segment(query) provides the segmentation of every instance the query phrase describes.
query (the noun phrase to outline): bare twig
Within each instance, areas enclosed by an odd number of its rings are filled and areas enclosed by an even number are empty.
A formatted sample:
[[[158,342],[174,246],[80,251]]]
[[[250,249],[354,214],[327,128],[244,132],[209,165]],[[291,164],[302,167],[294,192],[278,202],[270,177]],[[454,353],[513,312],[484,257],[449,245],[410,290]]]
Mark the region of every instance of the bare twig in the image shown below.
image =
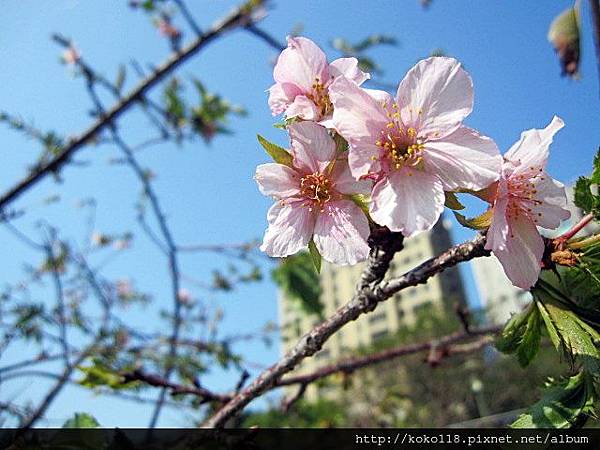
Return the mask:
[[[206,389],[199,386],[186,386],[171,382],[167,378],[152,374],[148,374],[139,369],[134,371],[121,374],[125,384],[134,381],[139,381],[149,385],[163,388],[164,391],[169,390],[171,395],[186,394],[191,394],[197,396],[204,402],[227,402],[231,397],[230,395],[214,393]]]
[[[242,6],[234,10],[229,14],[179,52],[174,54],[152,72],[148,77],[144,79],[128,94],[119,101],[78,136],[73,138],[63,147],[58,155],[48,162],[42,164],[7,191],[0,198],[0,210],[4,209],[9,204],[15,200],[22,194],[50,174],[55,173],[80,149],[96,137],[133,105],[142,99],[147,92],[155,86],[174,70],[193,56],[216,38],[237,27],[245,26],[252,22],[252,8]]]
[[[252,23],[248,24],[244,28],[252,34],[261,39],[273,48],[279,52],[283,51],[287,46],[283,44],[266,32]]]
[[[190,27],[198,37],[202,34],[202,32],[199,26],[196,21],[187,7],[186,3],[182,0],[174,0],[174,1],[182,15]]]
[[[489,344],[488,336],[493,335],[502,330],[502,326],[489,326],[474,329],[469,333],[460,331],[438,338],[423,342],[403,345],[365,356],[346,359],[323,367],[309,374],[286,377],[278,382],[276,386],[285,386],[297,384],[308,384],[336,373],[342,373],[349,374],[360,369],[405,356],[428,351],[435,347],[442,350],[442,356],[448,356],[460,353],[468,353],[480,347],[460,347],[456,344],[476,337],[480,337],[471,344],[480,346]]]

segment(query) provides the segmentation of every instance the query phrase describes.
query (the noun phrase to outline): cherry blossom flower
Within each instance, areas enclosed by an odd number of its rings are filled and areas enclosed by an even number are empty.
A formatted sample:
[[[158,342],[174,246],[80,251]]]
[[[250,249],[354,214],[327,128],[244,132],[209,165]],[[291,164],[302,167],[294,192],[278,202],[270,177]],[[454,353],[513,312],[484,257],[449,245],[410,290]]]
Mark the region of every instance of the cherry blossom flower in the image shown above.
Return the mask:
[[[370,212],[374,221],[408,237],[416,233],[431,229],[443,211],[445,192],[461,189],[480,190],[498,179],[502,160],[496,145],[492,140],[463,125],[462,120],[472,111],[473,95],[471,78],[453,58],[433,57],[421,61],[411,69],[399,85],[395,99],[386,92],[362,89],[343,78],[338,78],[329,89],[331,100],[334,106],[333,126],[350,144],[349,162],[352,173],[357,179],[371,178],[375,181]]]
[[[71,45],[63,52],[62,57],[63,62],[68,65],[73,65],[77,64],[80,60],[81,59],[81,55],[79,51],[75,46]]]
[[[487,234],[486,249],[491,250],[501,263],[507,276],[515,286],[528,290],[536,283],[541,269],[541,262],[544,251],[544,242],[536,226],[548,229],[557,229],[562,221],[570,218],[570,212],[564,208],[567,202],[564,185],[550,177],[545,170],[550,145],[556,132],[564,126],[564,122],[556,116],[544,130],[534,129],[523,132],[519,141],[514,144],[504,156],[505,161],[502,168],[502,174],[490,199],[493,206],[492,221]]]
[[[289,119],[295,117],[305,120],[316,121],[323,121],[331,118],[332,104],[329,98],[328,90],[331,83],[342,75],[358,86],[371,77],[358,68],[358,62],[356,58],[340,58],[329,64],[323,51],[311,40],[301,37],[287,37],[288,46],[279,56],[274,69],[274,78],[276,82],[269,90],[269,105],[274,116],[285,112],[285,117]]]
[[[157,26],[158,30],[161,35],[170,39],[179,39],[181,36],[181,31],[170,22],[170,20],[164,18],[160,18],[157,22]]]
[[[368,194],[372,184],[368,181],[356,181],[351,175],[345,155],[336,155],[336,144],[325,128],[313,122],[304,121],[289,125],[291,143],[292,167],[274,162],[257,166],[255,178],[262,193],[273,197],[277,202],[270,208],[267,218],[269,225],[260,249],[272,257],[283,257],[293,254],[306,247],[312,238],[324,260],[341,265],[352,265],[367,258],[369,250],[367,239],[370,229],[365,213],[348,197],[353,194]]]

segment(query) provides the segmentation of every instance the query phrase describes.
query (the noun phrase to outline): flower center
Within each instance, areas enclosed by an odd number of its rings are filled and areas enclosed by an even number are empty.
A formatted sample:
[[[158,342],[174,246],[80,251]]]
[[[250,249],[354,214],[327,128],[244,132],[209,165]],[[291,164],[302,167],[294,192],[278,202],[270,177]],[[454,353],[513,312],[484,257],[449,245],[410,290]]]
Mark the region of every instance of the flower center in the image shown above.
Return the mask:
[[[519,175],[512,177],[507,180],[507,188],[510,199],[508,206],[508,215],[514,217],[524,214],[531,218],[537,224],[538,218],[542,216],[542,213],[533,211],[535,207],[542,205],[543,202],[537,198],[538,191],[536,182],[545,180],[542,168],[530,167],[528,170]]]
[[[333,110],[333,105],[329,98],[328,91],[317,76],[312,86],[312,93],[306,96],[317,106],[322,117],[324,117],[331,114]]]
[[[389,161],[390,167],[394,169],[399,169],[405,166],[417,166],[421,163],[424,150],[424,144],[417,137],[417,132],[415,128],[405,126],[400,117],[399,108],[396,103],[392,104],[392,111],[385,102],[383,106],[390,121],[386,124],[386,129],[380,131],[380,137],[375,143],[382,151],[382,156]],[[377,160],[380,157],[372,157]]]
[[[300,181],[300,189],[303,196],[317,203],[322,206],[331,199],[331,182],[325,175],[318,173],[314,173],[302,177]]]

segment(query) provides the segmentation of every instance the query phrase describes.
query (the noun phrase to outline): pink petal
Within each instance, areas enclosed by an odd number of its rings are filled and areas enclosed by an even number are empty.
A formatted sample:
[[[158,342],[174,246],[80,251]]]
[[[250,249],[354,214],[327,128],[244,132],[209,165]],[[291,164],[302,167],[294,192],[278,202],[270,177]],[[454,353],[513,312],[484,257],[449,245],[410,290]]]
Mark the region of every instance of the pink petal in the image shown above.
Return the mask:
[[[268,103],[272,113],[274,116],[283,113],[292,102],[295,97],[300,94],[300,90],[294,85],[287,83],[280,84],[276,82],[269,90],[269,96]]]
[[[305,92],[310,92],[317,77],[324,84],[329,78],[329,72],[325,54],[314,42],[306,38],[300,37],[288,37],[288,47],[280,54],[274,69],[274,78],[277,83],[293,83]]]
[[[296,96],[292,104],[286,109],[285,114],[286,118],[291,118],[298,117],[304,120],[310,121],[314,121],[318,118],[320,113],[317,107],[312,100],[303,95],[298,95],[300,96]]]
[[[352,57],[350,58],[340,58],[335,60],[330,64],[329,69],[330,75],[336,77],[343,76],[360,86],[366,80],[370,79],[370,74],[360,70],[358,66],[358,60]]]
[[[315,221],[315,216],[307,207],[301,206],[301,202],[294,202],[287,204],[282,204],[278,202],[271,207],[267,217],[269,224],[264,236],[263,242],[260,249],[271,257],[284,257],[293,254],[306,247],[311,238],[314,229]]]
[[[255,179],[258,183],[259,189],[264,195],[271,196],[280,199],[296,196],[299,192],[300,176],[296,171],[284,165],[275,163],[266,163],[258,166],[256,170]]]
[[[358,181],[353,177],[349,167],[348,162],[345,158],[339,158],[336,162],[331,177],[334,184],[334,189],[338,192],[345,195],[360,194],[366,195],[370,194],[372,187],[372,183],[366,180]]]
[[[353,146],[357,147],[366,144],[374,145],[379,136],[381,130],[385,129],[388,119],[381,105],[365,91],[350,81],[344,78],[337,78],[330,87],[329,92],[330,99],[334,105],[333,120],[337,131]]]
[[[410,70],[399,85],[396,98],[399,105],[402,120],[406,125],[416,128],[421,136],[436,135],[442,136],[454,130],[472,110],[473,104],[473,85],[470,77],[457,60],[445,57],[432,57],[421,61]]]
[[[314,231],[314,242],[324,259],[335,264],[344,265],[353,265],[366,259],[369,253],[369,248],[367,241],[370,231],[368,221],[364,213],[351,200],[342,200],[327,203],[324,207],[324,211],[318,215]]]
[[[544,250],[544,245],[543,240],[533,222],[528,218],[520,214],[517,218],[509,220],[509,226],[510,230],[507,239],[505,248],[494,250],[495,255],[501,263],[507,276],[515,286],[525,289],[529,289],[537,282],[541,268],[541,261]]]
[[[372,144],[364,144],[355,146],[350,145],[348,159],[351,172],[353,176],[357,179],[372,173],[378,173],[383,170],[381,162],[382,149]]]
[[[531,129],[523,132],[519,141],[514,144],[504,156],[504,158],[512,162],[516,167],[514,173],[520,173],[526,171],[532,167],[537,168],[544,168],[548,159],[549,145],[552,143],[554,134],[564,126],[564,122],[559,117],[554,116],[550,124],[545,129]]]
[[[442,184],[438,177],[425,172],[407,167],[390,173],[388,177],[378,182],[375,186],[372,193],[372,200],[370,210],[371,216],[376,223],[387,226],[390,230],[403,232],[404,236],[409,237],[419,232],[431,229],[439,218],[443,210],[445,197]]]
[[[486,240],[485,249],[495,251],[506,248],[506,243],[509,230],[509,226],[506,218],[508,199],[505,197],[498,198],[493,206],[493,210],[492,221],[486,235]],[[500,183],[504,183],[502,179]]]
[[[369,89],[363,88],[363,91],[370,95],[374,100],[380,104],[392,105],[396,101],[391,94],[385,91],[381,90],[373,89]]]
[[[446,190],[466,189],[477,190],[483,189],[495,181],[500,177],[502,165],[502,158],[494,141],[467,127],[461,126],[456,131],[440,140],[426,142],[424,159],[427,170],[439,176]]]
[[[289,126],[289,130],[291,141],[291,150],[295,167],[307,173],[323,172],[335,157],[335,142],[330,136],[325,128],[313,122],[305,121],[301,122],[297,122]]]
[[[548,229],[555,229],[559,227],[562,221],[567,220],[571,214],[566,208],[567,200],[564,185],[553,179],[548,174],[542,173],[543,180],[539,179],[534,186],[537,191],[536,198],[542,201],[542,205],[531,205],[532,214],[537,221],[536,224],[541,227]]]

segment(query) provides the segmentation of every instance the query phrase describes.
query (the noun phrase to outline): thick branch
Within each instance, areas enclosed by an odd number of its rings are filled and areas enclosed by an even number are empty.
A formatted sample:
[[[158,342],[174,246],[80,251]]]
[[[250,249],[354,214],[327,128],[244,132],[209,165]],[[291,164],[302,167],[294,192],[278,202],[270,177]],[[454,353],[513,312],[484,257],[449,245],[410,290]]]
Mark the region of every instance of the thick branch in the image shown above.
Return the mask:
[[[429,260],[398,278],[388,281],[382,281],[385,274],[394,255],[402,246],[401,235],[380,230],[372,234],[371,242],[372,250],[368,262],[353,298],[345,305],[340,308],[331,316],[302,337],[298,343],[278,362],[263,372],[252,384],[237,395],[214,415],[205,422],[204,427],[223,427],[225,423],[254,399],[277,384],[283,375],[294,369],[303,359],[316,353],[328,339],[332,335],[349,322],[356,319],[362,314],[373,310],[378,304],[404,288],[426,282],[430,277],[461,262],[490,254],[484,248],[485,239],[484,235],[478,235],[474,240],[455,246],[438,256]]]
[[[73,138],[65,145],[57,156],[49,162],[42,164],[0,197],[0,210],[4,209],[7,205],[17,199],[20,195],[50,174],[56,172],[81,148],[96,137],[122,114],[134,104],[142,99],[146,93],[170,73],[216,38],[237,27],[245,26],[251,22],[252,8],[242,6],[234,10],[205,33],[201,35],[181,51],[174,54],[162,64],[157,67],[150,76],[144,79],[127,95],[106,112],[106,114],[99,118],[87,129],[78,136]]]

